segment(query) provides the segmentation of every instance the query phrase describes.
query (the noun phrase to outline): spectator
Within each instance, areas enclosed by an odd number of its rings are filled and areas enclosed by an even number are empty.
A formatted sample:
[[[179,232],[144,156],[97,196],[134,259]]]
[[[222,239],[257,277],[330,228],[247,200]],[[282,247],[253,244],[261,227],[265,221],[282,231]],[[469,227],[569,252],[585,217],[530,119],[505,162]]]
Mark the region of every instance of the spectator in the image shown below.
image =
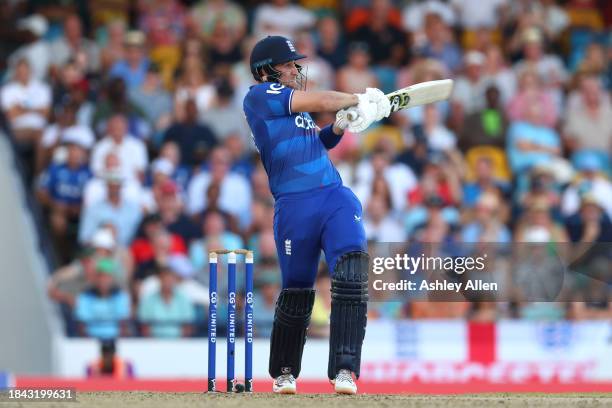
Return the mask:
[[[419,54],[427,58],[432,58],[442,63],[447,70],[451,72],[458,72],[462,65],[461,51],[454,42],[452,32],[449,27],[444,21],[443,17],[437,13],[430,13],[425,16],[425,37],[421,43],[417,45]]]
[[[184,61],[180,77],[178,81],[174,96],[175,114],[177,121],[185,121],[190,114],[187,107],[190,101],[195,101],[196,108],[198,118],[204,114],[209,109],[213,107],[216,102],[216,90],[213,84],[209,82],[204,71],[202,64],[199,59],[193,57]]]
[[[488,85],[487,90],[491,87],[496,87],[500,94],[502,102],[504,106],[509,102],[511,98],[516,92],[517,82],[514,71],[508,65],[502,52],[501,48],[497,45],[491,45],[484,50],[485,60],[483,68],[483,78]]]
[[[156,254],[153,243],[157,236],[162,233],[168,233],[162,222],[162,218],[157,214],[152,214],[145,217],[140,225],[138,234],[131,244],[131,252],[137,267],[153,260]],[[181,236],[173,233],[169,233],[169,252],[172,254],[187,254],[185,242]]]
[[[386,65],[397,68],[402,64],[406,56],[405,34],[402,32],[399,24],[392,24],[390,18],[390,14],[399,14],[388,0],[378,0],[373,2],[369,12],[368,24],[363,25],[351,34],[352,41],[364,42],[368,45],[373,65]]]
[[[107,195],[107,177],[112,178],[121,173],[121,166],[119,157],[116,152],[110,151],[104,158],[103,168],[100,174],[96,175],[87,182],[84,188],[83,197],[83,206],[88,207],[96,203],[104,200]],[[148,203],[144,202],[142,188],[139,180],[132,178],[130,179],[123,179],[121,186],[121,195],[128,201],[139,203],[144,208]]]
[[[117,232],[117,240],[120,245],[127,246],[131,241],[141,220],[142,212],[139,204],[122,197],[121,193],[123,178],[121,174],[115,173],[105,174],[107,185],[107,195],[106,199],[95,203],[85,208],[81,220],[79,228],[79,242],[86,243],[90,241],[99,226],[107,223],[112,225]]]
[[[98,71],[100,67],[100,51],[96,43],[87,39],[83,35],[81,21],[77,15],[74,14],[69,16],[64,20],[63,29],[63,35],[50,44],[52,64],[57,67],[61,67],[70,60],[75,60],[86,72],[93,73]]]
[[[91,163],[92,172],[99,176],[103,173],[104,165],[104,158],[111,152],[116,152],[119,160],[119,172],[126,179],[144,180],[144,172],[146,168],[148,160],[148,154],[145,144],[140,140],[127,133],[127,119],[119,113],[109,117],[107,135],[95,144],[92,152]]]
[[[485,61],[485,57],[480,51],[470,51],[465,56],[465,75],[458,78],[454,86],[452,100],[464,115],[468,115],[476,112],[483,108],[485,104],[484,100],[486,85],[483,75],[483,68]]]
[[[190,16],[194,25],[194,29],[201,39],[207,42],[213,33],[216,21],[224,21],[230,31],[235,35],[238,40],[243,38],[246,32],[247,22],[245,12],[242,7],[231,1],[223,0],[213,0],[211,1],[203,1],[195,2],[192,7]]]
[[[124,41],[126,32],[126,23],[122,20],[114,20],[107,23],[105,29],[106,29],[107,39],[101,48],[100,56],[101,64],[101,72],[105,73],[109,71],[112,66],[118,61],[125,59],[126,53],[126,49]]]
[[[256,266],[258,272],[255,281],[255,296],[258,300],[253,303],[253,313],[257,318],[257,323],[255,327],[256,332],[256,336],[267,338],[271,335],[275,311],[276,301],[280,288],[277,272],[276,270],[270,270],[271,262],[267,261]],[[309,326],[309,335],[314,337],[312,331],[312,326],[313,322],[311,318],[311,326]]]
[[[108,339],[100,341],[101,351],[101,357],[89,364],[86,369],[86,378],[111,378],[119,380],[128,379],[132,379],[135,377],[134,370],[132,363],[119,357],[116,353],[115,340],[113,339]]]
[[[22,59],[16,63],[14,76],[11,81],[2,87],[1,96],[2,109],[8,120],[17,141],[34,146],[38,144],[43,130],[47,123],[51,101],[51,92],[48,85],[33,78],[28,60]]]
[[[119,77],[124,81],[128,89],[133,89],[141,86],[144,81],[148,66],[150,62],[145,52],[145,48],[146,36],[140,31],[130,31],[126,33],[124,40],[125,48],[125,58],[116,61],[111,67],[109,73],[110,77]]]
[[[139,28],[149,41],[154,49],[159,47],[170,46],[177,46],[183,38],[185,34],[186,19],[187,17],[183,6],[180,1],[172,0],[153,0],[143,6],[139,16]]]
[[[355,42],[350,44],[349,48],[348,61],[347,65],[343,66],[337,73],[336,82],[336,86],[339,91],[350,93],[363,92],[368,87],[377,87],[378,80],[374,72],[370,67],[370,50],[366,43]]]
[[[572,242],[594,243],[612,242],[612,224],[611,219],[605,212],[596,198],[586,193],[582,198],[579,212],[565,219],[565,224],[570,238]]]
[[[477,243],[481,242],[505,244],[512,242],[512,237],[510,232],[507,227],[503,224],[501,217],[501,204],[497,196],[491,193],[483,193],[480,197],[476,205],[475,212],[475,220],[463,227],[461,234],[461,240],[466,243]]]
[[[500,99],[500,92],[498,88],[494,86],[490,86],[485,90],[486,105],[484,108],[467,116],[463,125],[459,139],[459,146],[462,152],[467,152],[472,148],[480,146],[492,146],[504,150],[506,145],[506,134],[508,126],[508,121]]]
[[[582,75],[579,80],[579,91],[569,98],[563,132],[569,148],[572,152],[584,150],[598,151],[606,162],[612,161],[612,106],[609,93],[602,89],[602,84],[598,77],[591,75]]]
[[[234,91],[231,85],[227,80],[219,81],[216,89],[217,97],[217,101],[215,105],[204,113],[201,118],[204,125],[208,127],[208,133],[212,132],[213,138],[223,141],[232,135],[236,136],[241,140],[243,144],[250,140],[250,130],[241,110],[233,104]],[[207,143],[208,147],[206,151],[216,143],[209,143],[213,140],[211,138]],[[201,138],[205,133],[202,129],[198,134]],[[189,138],[183,137],[182,140],[192,140],[193,137]]]
[[[130,316],[130,302],[129,295],[117,287],[113,278],[116,266],[113,260],[107,259],[99,259],[96,264],[96,274],[93,286],[78,295],[74,311],[75,317],[80,323],[80,330],[82,335],[102,339],[111,339],[128,333],[127,320]]]
[[[298,5],[291,4],[290,0],[273,0],[269,3],[265,3],[257,6],[254,12],[253,33],[256,38],[261,38],[267,35],[279,35],[291,39],[295,38],[295,34],[300,31],[313,27],[316,21],[314,15],[309,11]]]
[[[485,27],[494,28],[498,26],[501,17],[505,15],[509,1],[505,0],[492,0],[484,3],[478,0],[451,0],[450,4],[455,9],[459,19],[460,26],[467,30],[475,30],[481,27]]]
[[[301,65],[308,75],[308,90],[329,90],[336,89],[334,82],[335,77],[332,66],[324,59],[318,56],[314,42],[310,33],[306,32],[301,32],[296,38],[295,45],[299,54],[308,56]]]
[[[158,65],[150,64],[147,70],[144,81],[140,87],[134,88],[129,91],[129,97],[132,103],[139,107],[144,113],[148,122],[154,125],[154,132],[162,132],[170,125],[172,118],[173,107],[171,95],[163,88]]]
[[[535,70],[528,69],[520,73],[519,78],[519,87],[518,91],[511,99],[508,105],[508,115],[510,120],[517,121],[525,120],[527,116],[527,112],[532,106],[537,105],[538,109],[541,113],[541,125],[552,128],[556,125],[558,115],[557,110],[551,95],[547,90],[543,88],[541,78]]]
[[[35,14],[22,19],[17,22],[17,28],[27,31],[32,34],[31,41],[21,46],[10,55],[8,61],[9,70],[8,74],[9,78],[13,76],[13,72],[11,72],[18,62],[23,59],[27,60],[32,72],[32,78],[39,81],[44,81],[47,77],[49,68],[51,64],[51,51],[48,42],[43,38],[48,29],[48,23],[46,18],[39,14]]]
[[[240,39],[223,20],[220,20],[215,23],[214,29],[209,41],[209,46],[206,60],[215,62],[214,66],[215,68],[214,72],[218,74],[222,72],[226,72],[233,64],[238,63],[242,59]]]
[[[179,189],[183,192],[187,190],[188,183],[191,177],[191,168],[185,165],[181,164],[181,155],[178,144],[172,141],[167,141],[162,144],[159,153],[159,157],[169,161],[175,170],[172,178],[176,182]]]
[[[447,26],[452,27],[456,24],[456,19],[455,12],[451,5],[442,0],[424,0],[426,1],[413,2],[406,5],[402,12],[402,23],[405,30],[413,33],[417,37],[416,42],[422,37],[426,19],[429,15],[434,14],[438,15]]]
[[[526,213],[520,218],[515,229],[514,237],[516,242],[568,242],[567,234],[563,226],[557,222],[553,220],[550,213],[551,209],[549,203],[543,200],[538,200],[530,203]]]
[[[138,317],[141,323],[141,333],[146,337],[168,338],[189,337],[193,331],[192,325],[195,318],[195,312],[193,303],[177,287],[178,278],[174,271],[169,267],[162,267],[158,273],[159,285],[159,290],[141,299],[138,310]]]
[[[439,111],[434,103],[425,107],[425,111],[423,127],[423,131],[424,135],[427,140],[429,149],[435,152],[445,152],[454,150],[456,146],[457,141],[454,133],[444,126],[439,115]]]
[[[201,236],[199,228],[194,223],[185,213],[182,198],[175,183],[171,181],[166,181],[160,187],[160,192],[157,204],[159,214],[164,225],[169,231],[180,236],[184,241],[187,246],[195,239]]]
[[[86,289],[94,285],[96,277],[96,260],[94,248],[89,247],[83,247],[76,258],[68,264],[59,268],[53,272],[48,281],[47,288],[47,292],[50,298],[61,305],[67,307],[71,314],[75,304],[77,296]]]
[[[509,187],[507,183],[497,179],[495,176],[493,165],[491,158],[484,156],[476,160],[473,181],[466,182],[463,186],[463,206],[467,208],[471,208],[475,206],[482,196],[483,194],[488,193],[498,195],[501,193],[507,192]]]
[[[366,238],[368,241],[381,242],[403,242],[406,238],[405,232],[393,217],[391,217],[389,203],[380,195],[371,196],[368,202],[367,211],[363,222],[366,233]],[[355,215],[355,221],[360,221],[362,216]]]
[[[595,154],[591,153],[579,157],[576,166],[578,173],[576,177],[573,181],[565,190],[562,196],[561,207],[563,215],[568,216],[576,214],[579,209],[582,196],[587,194],[593,197],[605,211],[608,217],[612,219],[612,184],[606,175],[598,158]]]
[[[49,218],[52,234],[63,262],[67,261],[70,257],[73,249],[71,244],[76,236],[81,212],[84,186],[92,176],[86,160],[87,156],[85,148],[78,139],[73,140],[69,138],[63,141],[68,145],[66,164],[53,164],[48,167],[41,176],[39,181],[38,200],[49,210]]]
[[[251,201],[251,188],[247,179],[243,176],[230,171],[231,165],[229,152],[226,148],[218,147],[212,151],[210,158],[210,167],[209,171],[204,171],[193,177],[189,185],[188,196],[187,211],[192,215],[196,214],[204,210],[207,206],[206,197],[205,193],[211,183],[219,183],[221,190],[219,200],[219,204],[220,208],[238,217],[241,226],[247,226],[250,218],[249,210]]]
[[[101,135],[108,132],[108,122],[113,115],[124,115],[127,122],[128,130],[132,135],[145,140],[149,138],[151,133],[151,127],[146,119],[146,115],[141,108],[130,101],[126,89],[125,82],[120,78],[111,78],[108,82],[105,91],[105,98],[98,103],[92,119],[92,126],[97,133]]]
[[[317,54],[331,65],[334,70],[337,70],[347,63],[347,48],[341,33],[338,21],[334,16],[322,16],[317,23],[318,29],[318,39]]]
[[[217,211],[210,211],[204,217],[202,224],[202,234],[203,238],[192,243],[189,250],[191,261],[195,268],[202,271],[206,266],[209,252],[215,249],[236,249],[243,248],[244,244],[241,237],[227,230],[226,224],[222,214]]]

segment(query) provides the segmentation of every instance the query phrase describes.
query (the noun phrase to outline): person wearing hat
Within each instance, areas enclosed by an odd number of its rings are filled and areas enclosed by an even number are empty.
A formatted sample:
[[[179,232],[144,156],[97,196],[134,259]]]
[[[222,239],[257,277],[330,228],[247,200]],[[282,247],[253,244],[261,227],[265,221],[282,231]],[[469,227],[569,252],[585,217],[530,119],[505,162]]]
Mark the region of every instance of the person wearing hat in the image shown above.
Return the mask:
[[[106,185],[107,194],[104,200],[98,201],[84,208],[79,227],[79,233],[78,238],[80,242],[84,244],[89,242],[100,225],[109,224],[113,226],[117,233],[117,240],[119,245],[126,246],[130,243],[136,231],[142,217],[142,209],[139,202],[132,201],[122,196],[122,185],[124,178],[122,174],[116,171],[112,171],[104,174]]]
[[[463,60],[464,66],[464,74],[459,77],[455,82],[453,92],[452,101],[462,108],[465,115],[469,115],[477,112],[485,106],[485,98],[487,83],[484,77],[484,66],[486,59],[485,55],[479,51],[471,50],[466,53]]]
[[[117,266],[113,259],[106,258],[98,259],[95,267],[96,273],[93,285],[79,294],[76,299],[74,311],[75,318],[79,323],[79,330],[82,335],[104,339],[110,339],[127,334],[127,320],[130,316],[130,299],[128,294],[117,286],[114,278]]]
[[[49,68],[51,64],[51,51],[48,42],[43,38],[48,29],[48,21],[42,14],[33,14],[22,19],[17,22],[17,29],[24,30],[31,33],[32,41],[22,46],[16,50],[9,56],[8,61],[9,70],[8,74],[11,78],[13,69],[20,59],[26,59],[29,63],[32,70],[32,77],[40,81],[44,81],[47,77]]]
[[[118,77],[124,80],[128,89],[132,89],[140,87],[143,83],[150,63],[149,59],[146,53],[146,37],[142,31],[128,31],[125,35],[124,41],[125,47],[125,58],[119,60],[114,63],[109,72],[110,77]]]
[[[361,348],[365,333],[367,306],[367,279],[369,258],[360,202],[352,191],[342,185],[342,181],[327,152],[339,143],[345,129],[357,132],[363,131],[374,122],[390,115],[390,102],[380,89],[369,88],[363,94],[351,94],[332,91],[309,91],[305,89],[306,77],[297,61],[307,57],[297,53],[292,40],[279,36],[268,36],[257,43],[251,53],[251,71],[257,84],[252,86],[244,99],[243,108],[269,179],[270,189],[276,200],[276,210],[274,223],[277,251],[281,267],[282,289],[277,302],[277,315],[272,329],[269,373],[273,379],[273,392],[293,394],[297,392],[296,379],[299,375],[307,327],[314,301],[314,286],[321,248],[325,251],[326,260],[333,275],[332,293],[342,294],[345,285],[357,285],[360,289],[349,296],[339,295],[332,304],[330,347],[328,375],[338,393],[356,394],[357,388],[354,379],[359,377]],[[336,121],[320,130],[308,112],[337,112]],[[289,325],[281,317],[289,313],[296,317]]]
[[[52,164],[44,170],[39,179],[37,194],[40,203],[49,210],[49,220],[52,234],[60,255],[64,262],[71,258],[73,246],[78,228],[82,205],[83,191],[86,184],[92,177],[87,161],[86,143],[78,137],[63,138],[63,143],[66,147],[66,162],[61,164]]]

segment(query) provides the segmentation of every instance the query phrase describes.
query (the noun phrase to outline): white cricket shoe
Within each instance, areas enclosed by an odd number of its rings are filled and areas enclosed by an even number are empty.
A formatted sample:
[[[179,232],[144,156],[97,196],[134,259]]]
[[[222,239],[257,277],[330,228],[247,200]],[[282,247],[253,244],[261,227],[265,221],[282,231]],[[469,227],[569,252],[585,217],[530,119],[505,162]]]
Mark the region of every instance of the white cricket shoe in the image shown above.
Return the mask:
[[[282,374],[275,379],[273,385],[273,392],[279,394],[297,394],[296,380],[292,374]]]
[[[351,371],[346,369],[341,369],[333,382],[336,393],[341,394],[355,395],[357,392],[357,386],[353,378],[353,375]]]

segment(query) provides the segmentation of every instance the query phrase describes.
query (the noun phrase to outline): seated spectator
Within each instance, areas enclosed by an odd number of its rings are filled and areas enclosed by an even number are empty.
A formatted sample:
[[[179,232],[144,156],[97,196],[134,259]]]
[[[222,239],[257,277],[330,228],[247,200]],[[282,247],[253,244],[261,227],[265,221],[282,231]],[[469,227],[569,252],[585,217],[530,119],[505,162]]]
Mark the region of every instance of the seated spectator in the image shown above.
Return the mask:
[[[129,100],[124,80],[120,78],[111,78],[107,83],[104,89],[104,96],[98,102],[92,120],[92,127],[98,135],[110,134],[109,123],[114,116],[121,115],[125,117],[127,132],[139,139],[147,141],[150,137],[152,132],[152,126],[148,121],[145,112],[138,106]]]
[[[67,17],[63,22],[63,35],[50,44],[51,56],[52,64],[56,67],[62,66],[70,60],[77,60],[86,72],[93,73],[98,72],[100,65],[100,51],[96,43],[87,39],[83,35],[81,21],[78,15],[74,14]]]
[[[144,180],[144,174],[148,161],[148,155],[146,147],[144,143],[128,133],[126,117],[120,114],[115,114],[109,118],[107,135],[96,143],[92,151],[91,162],[91,168],[95,175],[100,176],[104,168],[104,158],[111,152],[115,152],[118,156],[121,175],[126,179]]]
[[[483,69],[483,73],[485,80],[488,85],[488,89],[493,87],[497,89],[499,93],[499,106],[506,106],[516,91],[517,83],[517,79],[513,70],[507,63],[501,49],[498,45],[491,45],[484,50],[485,56],[485,61]]]
[[[271,334],[274,319],[276,299],[280,291],[278,272],[278,265],[273,259],[273,262],[261,262],[255,267],[258,272],[254,282],[255,292],[255,298],[259,300],[253,303],[253,312],[256,317],[257,321],[255,328],[255,336],[260,337],[269,338]],[[313,336],[313,322],[311,318],[309,329],[309,336]],[[329,323],[326,320],[325,324]]]
[[[428,143],[429,150],[435,152],[444,152],[454,150],[456,146],[457,141],[454,133],[447,128],[442,122],[437,107],[433,104],[425,106],[425,111],[424,122],[422,128],[425,137]]]
[[[141,331],[143,336],[148,337],[166,338],[189,337],[192,333],[192,324],[195,318],[195,312],[193,303],[181,291],[177,286],[177,282],[178,278],[173,270],[169,267],[162,267],[157,274],[159,281],[159,290],[142,298],[139,305],[138,312],[138,317],[141,324]]]
[[[543,82],[537,71],[533,69],[527,69],[519,73],[519,85],[517,93],[510,100],[508,106],[508,116],[511,121],[526,121],[529,114],[529,110],[532,106],[537,105],[541,113],[540,125],[552,128],[556,124],[558,115],[556,106],[549,91],[543,87]]]
[[[444,202],[440,197],[433,195],[426,198],[424,202],[426,211],[426,217],[420,225],[418,223],[414,228],[414,235],[410,234],[414,241],[425,244],[434,243],[451,243],[455,241],[454,232],[458,217],[448,210],[456,210],[451,207],[445,207]]]
[[[219,203],[220,193],[221,189],[219,183],[213,183],[208,186],[208,188],[206,192],[207,208],[202,212],[193,217],[195,223],[201,226],[208,213],[213,212],[217,212],[222,215],[228,230],[233,233],[238,234],[241,232],[237,217],[226,211],[220,208]]]
[[[1,105],[15,136],[18,142],[37,146],[48,119],[51,101],[51,90],[47,84],[32,78],[31,69],[27,60],[22,59],[17,62],[12,80],[3,86],[1,92]]]
[[[338,91],[350,93],[362,92],[369,87],[378,87],[378,80],[374,72],[370,66],[370,51],[367,44],[360,42],[354,42],[349,45],[348,58],[347,64],[343,66],[337,71],[336,78],[336,86]]]
[[[141,86],[144,81],[147,70],[150,62],[145,52],[145,48],[146,36],[140,31],[130,31],[126,33],[124,40],[125,48],[125,58],[119,60],[114,63],[110,69],[109,74],[112,77],[121,78],[125,83],[128,89],[133,89]]]
[[[432,58],[441,62],[449,72],[458,72],[462,64],[462,58],[460,48],[454,43],[453,34],[450,28],[439,13],[427,13],[424,19],[424,32],[425,36],[419,45],[417,52],[421,55],[427,58]]]
[[[525,214],[521,216],[515,229],[514,236],[516,242],[568,242],[568,237],[563,225],[553,220],[551,216],[551,209],[549,203],[544,200],[538,200],[530,203]]]
[[[455,108],[459,109],[465,115],[469,115],[479,111],[485,106],[485,93],[487,85],[484,76],[483,68],[485,61],[485,57],[480,51],[470,51],[466,53],[464,61],[465,65],[465,74],[456,79],[451,99]]]
[[[128,93],[131,102],[140,108],[146,116],[149,123],[153,124],[154,132],[163,132],[171,124],[173,108],[171,95],[163,88],[158,65],[152,64],[148,67],[143,83],[138,87],[130,89]],[[157,143],[159,139],[155,138],[154,142]]]
[[[578,212],[580,205],[581,197],[587,194],[593,197],[598,203],[600,207],[604,209],[608,217],[612,220],[612,183],[605,173],[596,155],[589,151],[589,154],[583,155],[576,164],[577,175],[570,185],[564,190],[561,201],[561,209],[564,216],[571,216]]]
[[[79,294],[77,298],[74,311],[76,320],[80,322],[80,332],[83,336],[94,337],[102,339],[111,339],[128,333],[126,321],[130,316],[130,302],[129,295],[117,287],[113,277],[116,267],[114,261],[107,259],[99,259],[96,264],[96,274],[93,286]]]
[[[449,155],[437,153],[433,153],[429,155],[429,160],[425,167],[419,183],[406,195],[410,205],[420,204],[428,197],[435,196],[441,199],[444,206],[459,206],[462,201],[461,175],[454,164],[451,161]]]
[[[138,267],[151,261],[155,258],[156,254],[153,243],[159,233],[163,233],[165,228],[161,218],[158,214],[153,214],[145,216],[140,226],[138,234],[132,243],[130,248],[135,262]],[[185,243],[181,236],[171,233],[169,234],[170,244],[170,254],[186,254],[187,251]]]
[[[66,162],[67,150],[61,143],[67,144],[70,141],[78,143],[88,154],[95,142],[95,136],[89,127],[77,123],[77,114],[79,107],[72,102],[57,108],[55,113],[56,117],[56,123],[47,126],[42,135],[41,142],[39,146],[39,150],[37,167],[41,169],[45,168],[52,161],[58,164]]]
[[[475,220],[465,225],[461,232],[461,240],[466,243],[477,243],[482,242],[506,244],[512,242],[511,234],[509,230],[501,221],[501,204],[497,195],[493,193],[489,192],[481,195],[476,205],[475,212]]]
[[[31,35],[27,42],[12,52],[7,61],[9,69],[7,73],[9,77],[13,76],[13,70],[19,60],[23,59],[27,60],[32,71],[33,78],[39,81],[44,81],[47,77],[51,61],[51,51],[48,43],[44,38],[49,26],[47,19],[42,14],[33,14],[18,21],[16,25],[19,30],[27,30]]]
[[[234,135],[240,138],[243,144],[250,142],[250,131],[242,110],[233,104],[234,90],[229,81],[224,80],[219,82],[216,89],[217,95],[217,100],[216,104],[204,113],[201,118],[204,125],[210,129],[205,132],[212,132],[213,137],[220,141],[224,141],[230,136]],[[188,140],[184,135],[180,139]]]
[[[595,197],[586,193],[582,198],[579,212],[565,219],[565,224],[570,238],[572,242],[584,242],[588,243],[595,242],[612,242],[612,223],[611,219],[605,212]]]
[[[379,195],[374,195],[368,200],[367,211],[363,216],[364,218],[363,222],[367,240],[377,242],[403,242],[406,238],[405,232],[397,221],[390,213],[390,203]],[[361,217],[355,216],[355,221],[360,221]]]
[[[76,299],[79,294],[95,284],[96,276],[96,263],[95,250],[90,247],[84,247],[73,261],[66,265],[61,267],[53,272],[49,279],[47,286],[47,293],[52,300],[66,306],[71,312],[75,305]]]
[[[531,101],[525,108],[523,120],[513,122],[510,127],[508,132],[507,149],[509,163],[513,173],[520,173],[526,171],[535,166],[549,163],[554,160],[559,158],[561,151],[561,142],[559,136],[556,131],[545,124],[546,117],[541,104],[535,101]]]
[[[217,211],[209,211],[204,217],[202,225],[203,238],[195,241],[190,245],[189,252],[192,263],[197,270],[203,270],[207,265],[208,255],[211,250],[216,249],[236,249],[243,248],[244,244],[241,237],[227,230],[226,224],[221,213]]]
[[[132,279],[134,268],[134,262],[128,249],[124,246],[117,245],[116,231],[111,224],[105,224],[100,226],[93,236],[90,246],[94,251],[94,257],[97,259],[110,259],[114,261],[116,267],[114,273],[115,282],[119,285],[121,289],[127,290]]]
[[[488,157],[484,156],[477,159],[475,164],[473,181],[468,181],[463,183],[463,199],[462,206],[469,208],[474,207],[482,195],[488,192],[498,194],[499,192],[506,193],[510,189],[508,184],[497,179],[493,167],[493,161]]]
[[[181,237],[187,245],[201,236],[200,229],[184,211],[184,206],[182,197],[179,193],[177,185],[171,181],[167,181],[160,186],[160,190],[157,202],[158,213],[164,226],[172,233]]]
[[[493,86],[489,86],[485,92],[486,106],[482,109],[467,116],[459,138],[459,146],[462,152],[466,152],[473,147],[482,146],[494,146],[505,150],[506,142],[506,134],[508,126],[508,121],[500,100],[500,93],[497,87]]]
[[[172,179],[175,171],[173,164],[168,159],[163,158],[156,159],[150,164],[146,182],[147,186],[143,188],[143,201],[145,204],[145,211],[148,213],[156,212],[158,208],[157,204],[160,200],[164,186],[172,185],[178,188]]]
[[[331,65],[317,54],[313,36],[308,32],[302,32],[296,37],[295,42],[296,49],[299,54],[309,56],[300,64],[308,75],[307,79],[308,91],[327,90],[331,90],[336,89],[335,84],[335,74]]]
[[[121,168],[119,156],[114,151],[109,151],[104,158],[103,168],[101,173],[96,175],[87,182],[84,188],[83,197],[83,207],[88,207],[91,205],[104,200],[107,195],[107,182],[109,177],[114,178],[121,173]],[[138,179],[122,179],[121,188],[121,193],[122,197],[129,201],[139,203],[144,209],[147,204],[144,200],[142,192],[142,187]]]
[[[116,354],[115,339],[108,339],[104,340],[101,340],[100,345],[101,347],[100,358],[88,364],[86,370],[86,378],[110,378],[119,380],[126,379],[132,379],[135,377],[134,370],[132,363],[123,359]]]
[[[81,218],[79,229],[79,242],[84,244],[90,242],[95,232],[99,226],[107,223],[113,225],[117,233],[117,240],[120,245],[127,246],[131,241],[141,220],[142,212],[140,205],[122,196],[121,192],[122,188],[123,176],[117,173],[110,173],[105,176],[107,187],[107,195],[105,199],[97,202],[85,208]]]
[[[181,191],[186,193],[191,176],[191,167],[182,164],[180,151],[177,143],[171,141],[167,141],[162,144],[160,149],[158,158],[162,158],[171,162],[175,171],[172,177]]]
[[[230,155],[227,149],[222,147],[218,147],[211,152],[210,159],[210,167],[209,171],[204,171],[193,177],[189,185],[187,206],[188,212],[193,215],[203,211],[207,206],[206,197],[205,193],[211,183],[218,183],[221,189],[219,200],[219,207],[224,210],[236,216],[239,220],[241,227],[248,225],[250,218],[249,210],[251,201],[251,188],[248,181],[245,177],[234,172],[230,171],[231,167]]]
[[[82,146],[80,140],[72,140],[69,136],[63,140],[67,147],[67,156],[65,164],[51,164],[40,177],[37,197],[40,202],[49,212],[49,220],[54,242],[64,263],[71,257],[73,249],[72,245],[77,234],[82,205],[84,187],[92,176],[87,163],[86,147]]]
[[[206,59],[208,61],[215,61],[213,76],[218,76],[222,73],[227,71],[234,64],[240,62],[242,58],[240,38],[235,33],[231,31],[230,25],[221,20],[215,23],[213,32],[209,40],[209,44]]]
[[[317,24],[318,28],[317,32],[318,36],[317,54],[331,65],[334,70],[337,70],[347,63],[347,48],[342,37],[338,21],[335,17],[330,15],[331,16],[324,16],[319,19]]]
[[[266,35],[279,35],[288,38],[295,38],[295,34],[302,30],[306,30],[314,26],[316,19],[313,13],[299,5],[293,4],[287,0],[275,0],[269,3],[263,3],[256,7],[254,11],[253,34],[256,38],[261,38]]]
[[[198,112],[195,99],[188,99],[184,105],[184,115],[183,119],[173,123],[166,131],[163,139],[164,143],[169,142],[173,142],[177,144],[180,150],[181,164],[186,166],[191,167],[197,163],[196,156],[202,156],[206,157],[209,153],[219,142],[209,126],[199,123],[198,118]]]
[[[178,122],[184,122],[190,113],[187,110],[187,102],[193,100],[196,106],[197,118],[201,117],[206,111],[214,106],[217,97],[215,88],[208,77],[204,67],[201,61],[198,57],[184,58],[184,60],[176,86],[174,97],[175,117]]]
[[[105,73],[109,71],[110,69],[116,62],[125,58],[125,44],[124,42],[126,29],[126,25],[124,21],[119,19],[108,21],[105,27],[106,37],[106,42],[101,47],[100,59],[101,63],[101,72]]]
[[[588,75],[582,75],[579,81],[579,91],[569,98],[566,111],[563,132],[567,144],[571,152],[583,150],[599,151],[610,163],[612,159],[612,106],[609,93],[602,89],[601,81],[596,76]]]
[[[239,39],[243,38],[247,29],[247,20],[245,10],[239,5],[234,2],[225,0],[217,1],[211,2],[198,2],[193,4],[190,15],[195,31],[203,41],[207,41],[212,35],[216,21],[222,20],[234,34]]]

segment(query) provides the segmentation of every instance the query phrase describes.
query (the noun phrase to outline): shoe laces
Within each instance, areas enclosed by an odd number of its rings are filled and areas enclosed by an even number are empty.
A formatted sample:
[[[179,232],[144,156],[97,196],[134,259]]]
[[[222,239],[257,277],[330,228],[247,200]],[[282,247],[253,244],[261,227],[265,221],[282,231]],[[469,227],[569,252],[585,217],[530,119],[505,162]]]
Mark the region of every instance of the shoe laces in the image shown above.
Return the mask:
[[[292,374],[283,374],[276,378],[276,384],[280,386],[286,384],[290,384],[294,382],[295,380]]]
[[[346,382],[353,382],[353,379],[351,371],[345,369],[341,369],[338,373],[336,379],[337,381]]]

